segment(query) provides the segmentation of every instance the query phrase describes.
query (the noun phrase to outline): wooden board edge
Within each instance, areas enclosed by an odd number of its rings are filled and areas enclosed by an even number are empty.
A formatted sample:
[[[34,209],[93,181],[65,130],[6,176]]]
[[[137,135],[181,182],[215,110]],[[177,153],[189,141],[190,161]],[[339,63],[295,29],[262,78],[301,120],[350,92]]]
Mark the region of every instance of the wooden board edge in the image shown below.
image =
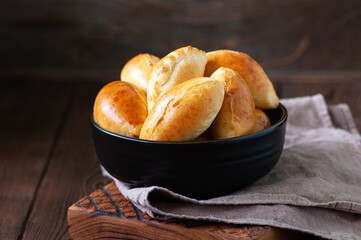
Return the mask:
[[[117,238],[122,239],[131,237],[131,239],[161,239],[158,237],[174,239],[218,239],[222,240],[229,239],[239,239],[226,234],[217,233],[209,231],[205,231],[196,229],[189,229],[170,224],[164,224],[157,221],[141,220],[122,218],[96,214],[96,212],[80,208],[73,205],[68,209],[68,216],[69,234],[72,239],[79,239],[110,238]]]
[[[110,238],[127,238],[131,237],[133,239],[160,239],[159,236],[163,238],[180,239],[217,239],[221,240],[226,239],[232,240],[233,239],[261,240],[272,239],[282,240],[291,239],[298,239],[300,235],[298,232],[270,227],[265,230],[260,235],[243,237],[234,237],[226,233],[219,233],[205,230],[185,228],[178,225],[167,224],[157,221],[151,221],[147,220],[141,221],[134,219],[130,219],[104,215],[100,215],[93,211],[82,208],[80,208],[74,204],[68,210],[68,216],[69,234],[72,239],[79,239]]]
[[[267,240],[271,239],[280,240],[295,240],[302,239],[300,238],[304,235],[300,232],[299,232],[291,230],[277,228],[273,227],[269,227],[268,231],[265,232],[259,235],[256,239],[259,240]]]

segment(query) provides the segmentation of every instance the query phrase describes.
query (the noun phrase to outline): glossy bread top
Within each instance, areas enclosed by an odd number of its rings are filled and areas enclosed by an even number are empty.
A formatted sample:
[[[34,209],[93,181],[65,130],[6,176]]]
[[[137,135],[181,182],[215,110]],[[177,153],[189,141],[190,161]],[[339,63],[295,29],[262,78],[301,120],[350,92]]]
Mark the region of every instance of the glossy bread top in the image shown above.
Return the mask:
[[[121,81],[115,81],[108,84],[101,89],[96,98],[94,105],[94,120],[99,126],[111,132],[122,135],[132,137],[138,137],[142,126],[147,116],[147,105],[145,92],[139,89],[134,85],[130,83]]]

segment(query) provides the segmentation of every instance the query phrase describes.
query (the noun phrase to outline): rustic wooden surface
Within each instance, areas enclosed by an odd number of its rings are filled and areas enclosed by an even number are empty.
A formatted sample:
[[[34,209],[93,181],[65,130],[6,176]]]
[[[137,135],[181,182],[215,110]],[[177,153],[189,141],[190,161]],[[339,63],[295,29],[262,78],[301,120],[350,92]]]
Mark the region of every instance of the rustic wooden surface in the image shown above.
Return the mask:
[[[67,81],[53,80],[54,81],[33,79],[13,81],[1,76],[0,87],[0,210],[0,239],[69,239],[67,220],[67,208],[83,197],[106,185],[110,181],[101,176],[91,139],[89,118],[96,93],[105,82],[87,81],[67,78]],[[361,72],[327,72],[325,73],[287,74],[278,73],[269,75],[276,87],[280,97],[289,97],[313,94],[320,92],[324,94],[329,104],[345,102],[350,105],[359,130],[361,130]]]
[[[25,77],[30,73],[39,76],[48,75],[50,71],[58,76],[73,74],[90,77],[95,73],[108,74],[118,74],[120,68],[127,60],[140,52],[148,52],[161,57],[176,48],[190,44],[207,51],[217,49],[226,48],[244,51],[260,62],[265,69],[271,71],[290,70],[294,71],[317,70],[361,70],[360,52],[361,32],[361,0],[292,0],[288,1],[280,0],[255,1],[251,0],[212,0],[208,1],[194,0],[146,0],[140,1],[120,0],[59,0],[55,1],[43,0],[1,0],[0,5],[0,53],[0,72],[9,76],[20,76]]]
[[[40,182],[48,163],[52,158],[52,153],[56,146],[57,141],[57,137],[60,133],[62,124],[65,118],[71,84],[67,83],[59,84],[50,83],[46,84],[18,81],[16,82],[2,81],[0,89],[0,191],[0,239],[16,239],[22,231],[24,222],[28,217],[29,211],[32,207],[35,200],[35,196],[38,191]]]
[[[69,232],[72,239],[87,239],[113,238],[124,239],[122,238],[141,239],[207,239],[220,239],[260,240],[263,239],[274,240],[299,239],[302,235],[297,232],[286,230],[282,230],[266,226],[235,225],[201,221],[181,220],[173,219],[161,221],[153,219],[148,215],[143,213],[126,199],[118,190],[114,182],[113,182],[104,187],[83,198],[71,206],[68,211],[68,218]]]

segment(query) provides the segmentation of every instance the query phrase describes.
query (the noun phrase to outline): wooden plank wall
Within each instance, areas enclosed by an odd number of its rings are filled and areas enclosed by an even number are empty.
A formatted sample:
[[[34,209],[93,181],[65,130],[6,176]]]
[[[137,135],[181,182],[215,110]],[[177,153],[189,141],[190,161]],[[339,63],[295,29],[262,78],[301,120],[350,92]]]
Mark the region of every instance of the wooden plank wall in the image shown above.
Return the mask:
[[[222,1],[212,0],[207,1],[197,0],[144,0],[140,1],[120,0],[16,0],[2,0],[0,4],[0,75],[8,77],[25,77],[34,76],[48,79],[68,77],[89,79],[104,75],[117,79],[120,69],[129,58],[141,52],[148,52],[162,57],[173,49],[189,44],[207,50],[226,48],[244,51],[260,62],[267,72],[300,71],[359,71],[361,67],[361,26],[361,1],[357,0],[258,0],[226,0]]]

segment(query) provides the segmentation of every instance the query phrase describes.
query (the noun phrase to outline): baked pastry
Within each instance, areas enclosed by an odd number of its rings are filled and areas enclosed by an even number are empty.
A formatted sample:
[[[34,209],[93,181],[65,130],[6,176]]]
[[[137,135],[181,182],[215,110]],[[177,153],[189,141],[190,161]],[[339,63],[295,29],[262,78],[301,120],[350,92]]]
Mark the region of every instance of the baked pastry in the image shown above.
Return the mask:
[[[140,135],[140,139],[159,141],[192,141],[204,132],[211,124],[221,108],[224,96],[224,84],[220,81],[215,79],[202,77],[189,80],[179,84],[164,93],[159,99],[150,112],[142,128]]]
[[[153,55],[147,54],[139,54],[128,61],[124,66],[121,72],[120,77],[121,81],[123,81],[131,83],[135,85],[139,88],[146,92],[147,92],[147,82],[154,65],[160,60],[159,58]]]
[[[147,95],[148,105],[148,113],[150,111],[162,93],[168,90],[174,86],[187,80],[199,77],[203,77],[205,67],[207,60],[206,53],[190,46],[188,46],[176,50],[170,53],[159,61],[153,68],[150,77],[148,81]]]
[[[211,76],[219,67],[226,67],[234,70],[241,75],[247,84],[253,96],[256,107],[262,109],[274,109],[279,105],[279,100],[276,94],[272,84],[268,77],[265,73],[260,65],[254,60],[246,54],[240,52],[228,50],[216,50],[218,51],[207,52],[207,58],[208,60],[205,71],[205,77]]]
[[[225,92],[223,104],[217,116],[211,126],[210,129],[211,134],[214,139],[223,139],[237,137],[252,133],[254,129],[255,119],[255,107],[252,95],[246,83],[240,75],[235,71],[228,68],[221,67],[211,75],[211,78],[217,79],[223,82],[225,86]]]
[[[105,130],[121,135],[135,138],[139,136],[143,124],[147,116],[147,104],[145,92],[130,83],[121,81],[114,81],[103,87],[99,92],[95,100],[93,113],[95,123]]]
[[[256,120],[255,118],[255,123],[254,132],[258,132],[265,129],[270,127],[271,125],[270,119],[268,117],[262,110],[258,109],[256,109],[255,114]]]

